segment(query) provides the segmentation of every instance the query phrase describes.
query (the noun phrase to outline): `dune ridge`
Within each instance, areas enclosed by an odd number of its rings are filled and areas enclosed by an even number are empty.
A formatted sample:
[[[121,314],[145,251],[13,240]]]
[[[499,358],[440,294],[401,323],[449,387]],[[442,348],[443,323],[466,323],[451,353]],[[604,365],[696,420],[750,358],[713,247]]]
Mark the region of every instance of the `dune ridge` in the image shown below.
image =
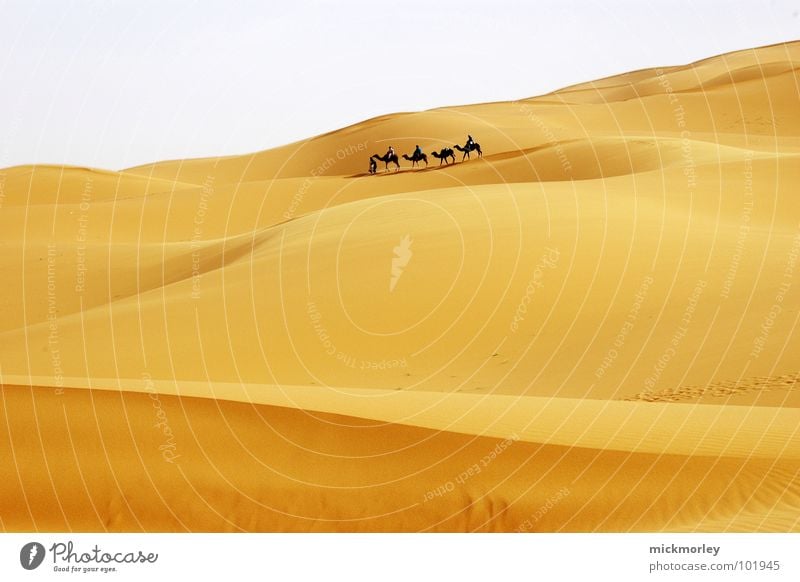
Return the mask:
[[[65,379],[63,383],[71,388],[117,391],[120,385],[129,391],[247,403],[338,415],[483,437],[520,440],[533,443],[628,452],[800,460],[800,410],[782,407],[729,408],[724,405],[697,404],[678,407],[665,404],[642,404],[583,399],[426,392],[305,386],[276,386],[191,382],[167,382],[155,379],[93,379]],[[52,379],[31,377],[29,386],[54,387]],[[23,378],[4,375],[4,383],[18,385]]]

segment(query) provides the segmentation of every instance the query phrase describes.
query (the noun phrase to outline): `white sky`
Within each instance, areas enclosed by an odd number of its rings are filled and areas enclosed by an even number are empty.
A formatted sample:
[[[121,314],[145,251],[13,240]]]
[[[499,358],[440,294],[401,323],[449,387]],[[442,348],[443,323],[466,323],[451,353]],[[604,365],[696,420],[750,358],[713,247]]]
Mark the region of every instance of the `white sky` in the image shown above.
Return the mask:
[[[643,67],[679,64],[733,50],[800,38],[800,0],[658,0],[540,0],[535,2],[486,0],[305,1],[61,0],[0,0],[0,167],[26,163],[62,163],[118,169],[155,160],[241,153],[264,149],[314,135],[384,113],[533,96],[571,84]]]

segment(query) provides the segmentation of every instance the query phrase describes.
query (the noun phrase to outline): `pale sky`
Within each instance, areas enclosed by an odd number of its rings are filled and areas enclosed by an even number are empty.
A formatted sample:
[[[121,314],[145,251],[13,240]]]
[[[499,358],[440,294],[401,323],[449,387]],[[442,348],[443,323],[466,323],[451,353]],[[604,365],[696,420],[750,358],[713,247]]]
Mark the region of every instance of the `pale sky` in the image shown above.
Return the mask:
[[[156,160],[245,153],[284,144],[386,113],[534,96],[568,85],[639,68],[679,64],[738,49],[800,39],[800,0],[542,0],[529,2],[505,0],[302,1],[76,0],[0,0],[0,167],[31,163],[61,163],[118,169]]]

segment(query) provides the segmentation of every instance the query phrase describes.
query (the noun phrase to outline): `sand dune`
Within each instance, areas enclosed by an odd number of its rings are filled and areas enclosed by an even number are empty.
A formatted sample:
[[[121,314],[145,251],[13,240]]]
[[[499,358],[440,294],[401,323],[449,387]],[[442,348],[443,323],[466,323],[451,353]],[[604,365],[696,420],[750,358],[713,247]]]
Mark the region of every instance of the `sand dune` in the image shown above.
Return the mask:
[[[7,530],[508,531],[795,531],[800,529],[800,402],[797,322],[800,317],[800,117],[800,42],[723,55],[685,66],[637,71],[528,99],[383,116],[308,140],[251,155],[164,162],[118,171],[31,165],[0,170],[0,274],[5,282],[0,309],[1,440],[0,525]],[[405,154],[420,142],[427,152],[462,142],[468,131],[481,143],[485,156],[457,164],[366,175],[368,157],[391,146]]]

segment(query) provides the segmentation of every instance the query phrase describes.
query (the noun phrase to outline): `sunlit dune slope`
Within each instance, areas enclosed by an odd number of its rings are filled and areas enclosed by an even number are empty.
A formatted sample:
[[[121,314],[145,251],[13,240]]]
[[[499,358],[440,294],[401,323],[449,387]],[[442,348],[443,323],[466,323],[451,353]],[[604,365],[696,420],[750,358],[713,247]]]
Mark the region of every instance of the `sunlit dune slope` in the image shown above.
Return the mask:
[[[0,170],[0,381],[3,387],[2,526],[8,529],[221,530],[768,530],[797,531],[800,406],[800,205],[797,194],[800,177],[800,42],[725,54],[685,66],[637,71],[522,100],[387,115],[293,144],[249,155],[163,162],[116,172],[52,166],[25,166]],[[409,155],[418,142],[429,156],[429,166],[367,174],[369,156],[393,148]],[[511,437],[515,441],[479,474],[435,499],[422,499]],[[480,143],[484,156],[442,165],[430,153],[463,142],[468,132]],[[172,445],[163,450],[164,433],[153,417],[168,414]],[[179,459],[167,461],[162,453],[180,448]]]

